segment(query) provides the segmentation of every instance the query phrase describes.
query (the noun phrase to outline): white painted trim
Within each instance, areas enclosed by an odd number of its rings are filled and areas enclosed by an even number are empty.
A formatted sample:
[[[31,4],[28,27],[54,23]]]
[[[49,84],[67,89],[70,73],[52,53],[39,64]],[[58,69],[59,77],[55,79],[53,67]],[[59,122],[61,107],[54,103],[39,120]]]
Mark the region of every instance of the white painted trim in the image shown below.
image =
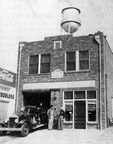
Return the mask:
[[[76,71],[79,71],[79,51],[76,51]]]
[[[113,117],[113,98],[111,98],[112,106],[112,119]]]
[[[23,90],[31,90],[46,89],[51,89],[66,88],[74,88],[89,87],[95,87],[95,85],[96,85],[94,80],[90,81],[81,81],[67,82],[55,82],[41,83],[35,83],[23,84]]]
[[[39,59],[38,64],[38,74],[40,74],[41,68],[40,70],[41,66],[41,54],[37,55],[39,56],[38,61]]]
[[[59,49],[63,48],[62,47],[62,41],[54,41],[54,49],[58,49],[56,47],[56,43],[60,43],[60,48]]]
[[[66,60],[67,62],[66,58],[67,60],[67,55],[65,51],[65,73],[67,69]]]

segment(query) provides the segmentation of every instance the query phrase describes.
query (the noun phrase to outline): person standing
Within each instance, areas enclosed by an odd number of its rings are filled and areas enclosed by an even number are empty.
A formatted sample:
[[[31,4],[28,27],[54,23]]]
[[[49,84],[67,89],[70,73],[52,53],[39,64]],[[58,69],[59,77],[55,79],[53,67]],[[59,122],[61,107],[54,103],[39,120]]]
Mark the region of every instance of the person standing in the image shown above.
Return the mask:
[[[52,106],[51,104],[50,110],[49,108],[47,112],[48,118],[48,130],[52,130],[53,126],[54,114],[53,104]]]
[[[63,130],[63,122],[65,114],[63,107],[60,107],[60,110],[58,118],[58,130]]]

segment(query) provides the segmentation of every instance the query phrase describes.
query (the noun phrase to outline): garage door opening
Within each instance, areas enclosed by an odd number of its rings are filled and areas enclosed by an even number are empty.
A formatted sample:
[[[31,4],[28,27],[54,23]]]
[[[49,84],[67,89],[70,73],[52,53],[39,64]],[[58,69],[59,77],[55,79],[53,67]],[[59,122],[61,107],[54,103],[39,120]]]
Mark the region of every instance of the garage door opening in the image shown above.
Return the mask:
[[[35,106],[40,107],[40,106],[48,108],[50,107],[50,92],[38,93],[39,92],[34,93],[36,92],[25,92],[23,93],[24,99],[24,105],[26,106],[30,105],[31,106]]]

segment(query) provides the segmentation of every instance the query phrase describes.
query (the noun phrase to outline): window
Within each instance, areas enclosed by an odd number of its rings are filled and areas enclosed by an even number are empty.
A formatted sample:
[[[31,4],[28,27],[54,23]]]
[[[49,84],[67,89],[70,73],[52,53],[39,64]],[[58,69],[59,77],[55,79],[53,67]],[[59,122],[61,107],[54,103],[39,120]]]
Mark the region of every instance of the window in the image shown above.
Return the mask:
[[[77,53],[73,52],[67,52],[67,71],[74,70],[76,70],[76,55],[75,54]]]
[[[32,55],[30,56],[29,67],[29,74],[36,74],[45,73],[49,73],[50,71],[50,54],[44,54],[40,55]]]
[[[77,71],[81,70],[79,71],[84,70],[89,70],[89,50],[81,51],[77,51],[79,50],[72,52],[67,52],[66,55],[66,59],[65,57],[66,63],[65,62],[66,67],[65,65],[66,68],[66,71]]]
[[[86,118],[86,121],[90,123],[93,123],[91,122],[95,123],[97,120],[97,106],[96,101],[97,103],[96,96],[96,92],[95,90],[91,90],[89,91],[86,90],[82,91],[65,91],[64,94],[64,99],[63,103],[64,101],[65,113],[65,122],[69,122],[72,123],[73,119],[73,117],[76,111],[75,102],[84,102],[85,106],[85,110],[86,110],[84,114]],[[82,109],[82,106],[81,107]]]
[[[68,91],[64,92],[64,98],[65,102],[64,100],[65,106],[65,121],[68,122],[72,122],[73,120],[73,100],[72,102],[73,98],[73,91]]]
[[[54,41],[54,49],[61,49],[62,47],[62,41]]]
[[[87,99],[96,99],[96,91],[88,91],[87,94]]]
[[[50,55],[48,54],[44,54],[46,55],[41,55],[41,73],[49,73],[50,71]]]
[[[64,99],[73,99],[73,91],[69,91],[71,92],[65,92]]]
[[[80,70],[84,70],[89,69],[89,51],[88,50],[86,51],[79,51],[79,68]]]
[[[73,105],[71,104],[66,104],[65,107],[65,121],[69,121],[67,122],[73,121]]]
[[[85,91],[76,91],[74,97],[76,99],[85,99]]]
[[[38,55],[33,55],[31,56],[30,57],[29,70],[29,74],[34,74],[38,73]]]
[[[94,101],[88,101],[88,121],[96,121],[96,102]]]

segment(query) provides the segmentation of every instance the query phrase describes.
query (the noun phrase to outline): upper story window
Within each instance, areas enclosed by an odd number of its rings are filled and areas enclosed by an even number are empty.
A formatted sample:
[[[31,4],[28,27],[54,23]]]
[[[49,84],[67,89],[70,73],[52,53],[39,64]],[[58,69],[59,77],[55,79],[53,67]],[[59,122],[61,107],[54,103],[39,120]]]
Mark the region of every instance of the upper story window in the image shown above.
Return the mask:
[[[89,70],[89,50],[84,50],[86,51],[82,51],[68,52],[66,54],[66,59],[65,57],[66,63],[65,62],[66,67],[65,65],[66,68],[66,71],[77,71],[81,70],[79,71],[84,70]]]
[[[43,54],[45,55],[41,55],[41,73],[49,73],[50,71],[50,55],[48,54]]]
[[[39,59],[39,56],[37,55],[32,55],[30,56],[29,69],[29,74],[34,74],[38,73],[38,65],[39,61],[38,63]]]
[[[89,51],[88,50],[86,51],[79,51],[79,68],[80,70],[84,70],[89,69]]]
[[[76,55],[75,54],[77,53],[73,52],[67,52],[67,71],[74,70],[76,70]]]
[[[45,73],[49,73],[50,71],[50,54],[44,54],[40,55],[32,55],[30,56],[29,67],[29,74],[36,74]]]
[[[54,41],[54,49],[61,49],[62,47],[62,41]]]

